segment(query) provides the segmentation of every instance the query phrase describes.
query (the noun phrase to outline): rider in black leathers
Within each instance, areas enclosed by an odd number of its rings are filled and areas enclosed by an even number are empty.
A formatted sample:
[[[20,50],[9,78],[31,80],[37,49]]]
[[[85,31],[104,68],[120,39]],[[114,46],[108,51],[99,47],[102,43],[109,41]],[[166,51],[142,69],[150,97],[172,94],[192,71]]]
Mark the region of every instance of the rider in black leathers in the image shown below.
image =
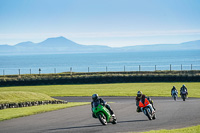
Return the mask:
[[[94,94],[92,96],[92,100],[94,101],[91,102],[91,106],[93,109],[93,104],[97,102],[106,107],[109,111],[111,115],[114,115],[114,113],[109,104],[106,104],[108,103],[101,98],[99,98],[98,94]],[[96,118],[93,112],[92,115],[95,119]]]
[[[180,94],[181,96],[182,92],[186,91],[188,95],[187,87],[186,89],[185,85],[183,85],[180,89]]]
[[[175,86],[173,86],[173,88],[171,90],[171,96],[173,91],[175,92],[176,90],[178,92]]]

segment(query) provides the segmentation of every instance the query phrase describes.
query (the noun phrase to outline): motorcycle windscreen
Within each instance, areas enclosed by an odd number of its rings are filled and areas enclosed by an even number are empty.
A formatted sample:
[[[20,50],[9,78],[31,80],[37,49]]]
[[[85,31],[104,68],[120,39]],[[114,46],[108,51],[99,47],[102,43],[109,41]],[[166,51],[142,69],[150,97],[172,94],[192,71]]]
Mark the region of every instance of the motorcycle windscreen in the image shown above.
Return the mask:
[[[185,91],[183,92],[181,93],[183,94],[187,94],[187,92]]]

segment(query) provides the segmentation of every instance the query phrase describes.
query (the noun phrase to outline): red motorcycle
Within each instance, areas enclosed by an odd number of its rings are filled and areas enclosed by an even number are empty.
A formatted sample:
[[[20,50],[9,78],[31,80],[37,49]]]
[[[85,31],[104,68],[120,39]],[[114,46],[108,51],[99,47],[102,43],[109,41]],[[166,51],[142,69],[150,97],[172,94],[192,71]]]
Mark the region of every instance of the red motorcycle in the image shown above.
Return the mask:
[[[150,120],[154,119],[152,120],[156,119],[156,116],[155,111],[150,103],[146,97],[145,100],[142,100],[142,98],[139,102],[139,106],[144,114],[148,117],[149,121]]]

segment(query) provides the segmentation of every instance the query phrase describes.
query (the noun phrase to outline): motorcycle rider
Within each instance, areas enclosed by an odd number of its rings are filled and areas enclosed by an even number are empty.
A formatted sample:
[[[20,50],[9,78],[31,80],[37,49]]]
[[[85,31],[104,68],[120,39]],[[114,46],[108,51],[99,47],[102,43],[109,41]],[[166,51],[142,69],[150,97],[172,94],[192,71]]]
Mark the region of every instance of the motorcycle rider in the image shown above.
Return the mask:
[[[187,89],[185,85],[183,85],[180,89],[180,95],[182,95],[182,92],[186,92],[187,96],[188,94],[188,93]]]
[[[136,102],[137,110],[136,110],[138,113],[143,111],[141,109],[139,106],[139,101],[142,99],[143,102],[145,99],[146,97],[147,99],[150,103],[152,106],[154,110],[156,110],[154,106],[153,105],[153,100],[150,100],[152,99],[143,94],[141,93],[143,92],[139,91],[137,93]]]
[[[108,103],[101,98],[99,98],[98,94],[94,94],[93,93],[92,98],[93,102],[92,100],[91,105],[92,109],[94,105],[93,104],[97,102],[98,103],[99,103],[107,108],[112,116],[116,116],[115,115],[109,104],[106,104]],[[92,115],[95,119],[96,118],[93,112],[92,111]]]
[[[173,95],[173,93],[177,93],[178,95],[178,92],[175,86],[173,86],[173,88],[171,90],[171,95]]]

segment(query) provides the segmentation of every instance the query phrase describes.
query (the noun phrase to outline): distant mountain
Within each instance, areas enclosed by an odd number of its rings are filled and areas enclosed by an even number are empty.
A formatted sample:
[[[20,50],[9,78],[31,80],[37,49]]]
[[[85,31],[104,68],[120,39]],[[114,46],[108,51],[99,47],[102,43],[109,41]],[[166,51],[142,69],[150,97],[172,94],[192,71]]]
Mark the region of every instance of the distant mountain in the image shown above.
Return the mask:
[[[179,44],[165,44],[145,45],[140,45],[124,47],[116,48],[112,48],[107,46],[95,45],[84,45],[78,44],[61,36],[62,37],[49,38],[40,43],[26,42],[19,43],[13,46],[7,45],[0,45],[0,55],[5,54],[55,54],[74,53],[94,53],[113,52],[133,52],[152,51],[163,51],[192,50],[200,50],[200,40],[187,42]]]
[[[41,47],[70,47],[68,48],[73,47],[81,47],[81,45],[74,42],[63,37],[58,37],[54,38],[49,38],[44,41],[40,43],[37,44]]]

